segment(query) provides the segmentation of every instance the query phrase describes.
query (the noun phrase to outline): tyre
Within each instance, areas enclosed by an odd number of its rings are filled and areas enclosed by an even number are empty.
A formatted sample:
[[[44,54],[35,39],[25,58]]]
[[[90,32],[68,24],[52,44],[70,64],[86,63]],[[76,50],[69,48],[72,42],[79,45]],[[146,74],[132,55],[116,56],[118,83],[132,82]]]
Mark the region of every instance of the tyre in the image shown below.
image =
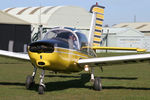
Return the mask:
[[[26,85],[25,83],[26,89],[31,89],[31,88],[34,84],[33,77],[31,76],[27,76],[26,81]]]
[[[98,77],[99,78],[95,78],[93,86],[94,88],[94,90],[99,91],[103,90],[102,89],[101,79]]]
[[[39,94],[44,94],[44,86],[40,85],[38,91]]]

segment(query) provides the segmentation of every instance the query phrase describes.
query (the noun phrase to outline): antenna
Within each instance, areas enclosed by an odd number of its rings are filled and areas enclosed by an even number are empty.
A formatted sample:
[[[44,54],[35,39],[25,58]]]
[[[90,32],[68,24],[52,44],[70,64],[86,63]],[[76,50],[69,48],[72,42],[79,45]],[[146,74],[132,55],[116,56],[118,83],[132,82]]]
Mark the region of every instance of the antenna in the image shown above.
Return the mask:
[[[98,5],[98,2],[96,2],[96,5]]]

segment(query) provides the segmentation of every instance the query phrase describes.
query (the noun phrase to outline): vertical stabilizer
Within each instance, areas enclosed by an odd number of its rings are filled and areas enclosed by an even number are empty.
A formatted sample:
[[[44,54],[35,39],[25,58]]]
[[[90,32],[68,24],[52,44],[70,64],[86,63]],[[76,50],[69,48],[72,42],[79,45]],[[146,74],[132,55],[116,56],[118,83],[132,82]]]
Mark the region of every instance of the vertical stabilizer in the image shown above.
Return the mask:
[[[106,7],[100,6],[97,4],[95,5],[93,5],[90,10],[90,11],[93,15],[92,14],[91,28],[90,26],[89,40],[88,38],[89,42],[89,46],[100,46],[100,43],[102,39],[101,38],[102,30],[102,26],[104,18],[104,8]]]

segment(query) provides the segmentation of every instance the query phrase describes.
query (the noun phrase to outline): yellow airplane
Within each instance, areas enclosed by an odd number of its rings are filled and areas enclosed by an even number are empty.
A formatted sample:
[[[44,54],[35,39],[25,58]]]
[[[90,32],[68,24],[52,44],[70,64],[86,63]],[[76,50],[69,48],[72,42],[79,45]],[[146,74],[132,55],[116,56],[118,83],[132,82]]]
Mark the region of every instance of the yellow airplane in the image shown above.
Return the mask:
[[[113,47],[109,48],[99,47],[101,39],[102,22],[103,22],[104,17],[103,15],[104,11],[104,7],[96,4],[92,6],[91,11],[93,14],[90,31],[89,38],[88,40],[84,33],[81,33],[80,31],[73,28],[66,27],[60,28],[61,27],[51,29],[50,31],[46,33],[45,37],[42,40],[31,43],[28,47],[28,55],[26,54],[20,54],[18,53],[1,50],[0,51],[0,55],[1,55],[18,58],[27,60],[31,61],[32,65],[34,66],[34,70],[31,76],[27,76],[26,81],[26,88],[29,89],[34,86],[34,78],[36,74],[37,68],[43,69],[41,74],[40,77],[39,89],[38,90],[39,94],[43,94],[44,92],[45,87],[46,87],[44,83],[43,84],[45,70],[50,70],[55,72],[66,73],[79,72],[83,70],[88,71],[90,70],[91,75],[91,79],[94,83],[93,88],[98,91],[102,90],[102,86],[100,78],[95,78],[94,75],[94,67],[98,66],[100,67],[115,64],[119,64],[123,63],[124,64],[141,62],[150,61],[150,54],[130,55],[125,56],[105,57],[98,58],[96,55],[95,50],[98,49],[116,49]],[[130,48],[115,48],[119,50],[123,49],[126,50],[130,50]],[[137,48],[133,49],[137,51]],[[145,51],[142,48],[141,51]]]

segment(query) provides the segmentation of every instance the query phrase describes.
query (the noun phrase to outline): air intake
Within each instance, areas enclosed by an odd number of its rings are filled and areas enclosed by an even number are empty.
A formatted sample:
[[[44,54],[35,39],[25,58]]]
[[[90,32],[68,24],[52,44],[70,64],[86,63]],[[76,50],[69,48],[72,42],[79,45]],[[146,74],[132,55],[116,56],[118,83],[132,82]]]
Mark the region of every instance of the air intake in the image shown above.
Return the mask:
[[[37,42],[30,44],[29,51],[33,52],[42,53],[52,53],[54,50],[54,46],[50,43],[40,42]]]
[[[38,62],[38,65],[45,65],[45,63],[43,62]]]

